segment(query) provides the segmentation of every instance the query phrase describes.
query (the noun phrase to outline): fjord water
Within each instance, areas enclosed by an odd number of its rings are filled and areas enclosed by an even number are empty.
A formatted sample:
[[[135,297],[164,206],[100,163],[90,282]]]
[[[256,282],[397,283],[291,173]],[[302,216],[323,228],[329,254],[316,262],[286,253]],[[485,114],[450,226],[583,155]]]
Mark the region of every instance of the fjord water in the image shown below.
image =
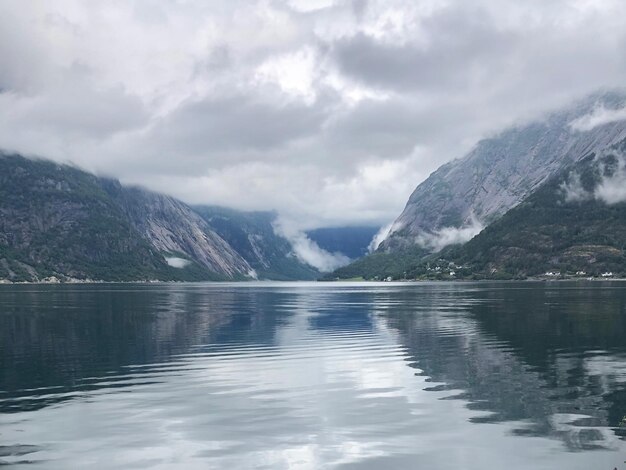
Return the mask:
[[[601,469],[626,468],[626,429],[619,424],[626,413],[626,283],[608,281],[577,283],[310,283],[0,286],[0,463],[28,468],[287,469]]]

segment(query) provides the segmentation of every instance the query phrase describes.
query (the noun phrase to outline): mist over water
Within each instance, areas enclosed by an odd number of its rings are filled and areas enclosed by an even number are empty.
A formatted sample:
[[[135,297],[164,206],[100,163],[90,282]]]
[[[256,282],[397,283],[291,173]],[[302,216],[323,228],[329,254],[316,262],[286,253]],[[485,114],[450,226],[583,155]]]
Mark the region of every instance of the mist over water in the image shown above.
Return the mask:
[[[335,469],[601,469],[626,468],[626,430],[619,425],[626,412],[626,283],[608,281],[589,283],[289,283],[44,286],[0,286],[0,464],[49,469],[86,468],[204,469],[208,468]]]

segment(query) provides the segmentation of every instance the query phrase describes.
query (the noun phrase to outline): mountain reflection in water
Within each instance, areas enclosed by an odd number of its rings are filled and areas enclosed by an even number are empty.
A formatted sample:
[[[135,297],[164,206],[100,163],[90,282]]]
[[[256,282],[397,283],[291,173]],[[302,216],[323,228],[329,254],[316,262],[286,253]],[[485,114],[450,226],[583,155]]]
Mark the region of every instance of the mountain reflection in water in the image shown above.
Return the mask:
[[[588,283],[495,283],[345,284],[299,283],[42,286],[0,286],[0,464],[38,464],[43,468],[249,468],[404,468],[445,469],[534,468],[601,469],[626,468],[626,444],[620,423],[626,412],[626,283],[608,281]]]

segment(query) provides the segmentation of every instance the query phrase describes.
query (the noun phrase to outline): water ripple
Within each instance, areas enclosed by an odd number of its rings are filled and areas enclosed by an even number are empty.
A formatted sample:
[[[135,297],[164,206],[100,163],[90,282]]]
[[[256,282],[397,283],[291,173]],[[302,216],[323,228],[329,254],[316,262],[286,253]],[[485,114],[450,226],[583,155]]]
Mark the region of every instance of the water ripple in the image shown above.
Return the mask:
[[[596,291],[524,284],[392,284],[337,285],[300,284],[243,285],[101,286],[0,291],[0,440],[0,465],[39,465],[43,468],[154,468],[158,469],[253,468],[379,468],[410,469],[559,468],[578,469],[619,467],[626,450],[619,422],[626,413],[625,290]]]

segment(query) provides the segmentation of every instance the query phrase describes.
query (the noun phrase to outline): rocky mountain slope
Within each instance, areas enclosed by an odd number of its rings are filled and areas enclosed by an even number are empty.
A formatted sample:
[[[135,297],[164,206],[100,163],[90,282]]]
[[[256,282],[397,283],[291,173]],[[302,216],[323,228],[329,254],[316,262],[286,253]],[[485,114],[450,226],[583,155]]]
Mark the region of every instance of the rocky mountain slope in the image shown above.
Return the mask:
[[[391,233],[376,252],[332,273],[325,275],[324,279],[348,279],[352,278],[383,279],[388,277],[399,279],[416,275],[432,253],[436,253],[448,246],[467,242],[483,228],[493,223],[536,191],[545,183],[595,151],[599,152],[623,141],[626,137],[626,93],[613,91],[594,95],[563,111],[555,113],[540,121],[506,131],[494,138],[479,142],[473,151],[463,158],[444,165],[417,187],[399,218],[395,222]]]
[[[0,279],[33,281],[49,277],[121,281],[147,279],[182,280],[235,279],[246,277],[252,268],[238,253],[186,205],[171,198],[138,189],[125,188],[114,180],[99,178],[78,169],[45,161],[27,159],[20,156],[2,154],[0,158]]]
[[[182,202],[171,197],[147,191],[140,188],[125,188],[116,181],[107,181],[104,185],[107,192],[121,207],[135,229],[159,252],[196,262],[210,271],[234,278],[243,274],[247,275],[252,269],[248,262],[226,241],[215,232],[203,218]]]
[[[126,187],[116,180],[98,177],[68,165],[59,165],[49,161],[28,159],[21,156],[0,153],[0,281],[35,281],[50,277],[61,279],[86,279],[116,281],[147,280],[239,280],[243,279],[316,280],[322,273],[298,257],[292,242],[273,228],[278,214],[271,212],[245,212],[214,206],[197,206],[193,208],[174,198],[135,187]],[[356,242],[353,229],[328,229],[334,241],[348,247],[365,243],[367,237],[361,236]]]
[[[495,221],[466,243],[449,246],[433,255],[418,247],[398,249],[388,253],[378,252],[325,276],[327,280],[361,277],[367,279],[430,279],[441,280],[464,279],[523,279],[529,277],[626,277],[626,140],[606,149],[592,153],[564,169],[544,183],[522,202]]]
[[[310,280],[317,279],[321,273],[313,267],[299,260],[293,252],[291,243],[285,238],[276,234],[273,227],[277,214],[272,212],[244,212],[216,206],[197,206],[193,208],[214,231],[239,253],[252,267],[254,276],[262,279],[281,280]]]
[[[594,95],[565,110],[552,114],[543,120],[508,130],[493,138],[481,141],[467,156],[444,165],[416,188],[403,211],[394,224],[392,232],[379,249],[387,252],[405,248],[418,244],[432,252],[441,247],[436,239],[444,230],[450,241],[465,241],[523,200],[544,182],[567,166],[593,151],[607,147],[622,140],[626,135],[626,122],[617,110],[626,106],[626,94],[619,92],[608,92]],[[465,228],[464,233],[451,231]]]
[[[552,277],[564,275],[626,277],[626,140],[605,151],[590,155],[552,178],[521,203],[464,245],[442,251],[433,262],[445,267],[453,263],[456,276],[487,278],[519,278],[542,275]],[[423,263],[410,273],[411,277],[428,274]]]

